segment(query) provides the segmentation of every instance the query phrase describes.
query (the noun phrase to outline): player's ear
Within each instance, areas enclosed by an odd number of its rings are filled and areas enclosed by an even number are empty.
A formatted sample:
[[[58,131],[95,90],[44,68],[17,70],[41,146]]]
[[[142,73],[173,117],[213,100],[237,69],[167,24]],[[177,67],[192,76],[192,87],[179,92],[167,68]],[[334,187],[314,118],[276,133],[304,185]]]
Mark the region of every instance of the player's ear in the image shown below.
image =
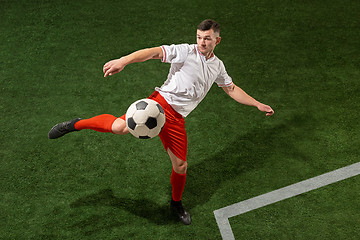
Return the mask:
[[[221,39],[221,37],[219,35],[216,39],[216,45],[218,45],[220,43]]]

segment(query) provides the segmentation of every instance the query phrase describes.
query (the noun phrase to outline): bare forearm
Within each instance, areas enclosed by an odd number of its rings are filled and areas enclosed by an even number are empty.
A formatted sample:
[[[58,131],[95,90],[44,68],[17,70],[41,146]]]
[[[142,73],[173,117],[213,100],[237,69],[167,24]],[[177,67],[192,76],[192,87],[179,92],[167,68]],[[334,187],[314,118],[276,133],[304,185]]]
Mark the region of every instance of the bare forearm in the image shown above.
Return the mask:
[[[160,47],[156,47],[154,48],[150,48],[139,50],[128,55],[123,57],[124,61],[125,61],[126,65],[132,63],[139,62],[143,62],[152,59],[161,59],[162,57],[162,51]]]
[[[223,88],[226,93],[232,98],[238,102],[245,105],[257,107],[259,110],[266,113],[266,116],[270,116],[274,114],[274,110],[269,106],[262,103],[261,103],[250,96],[244,91],[240,88],[238,87],[234,84],[231,85],[231,86]]]
[[[226,89],[226,90],[224,89],[227,94],[236,101],[242,104],[250,106],[258,107],[261,103],[256,100],[249,95],[243,90],[237,86],[235,85],[233,85]]]
[[[125,66],[131,63],[139,62],[143,62],[150,59],[162,59],[163,55],[163,53],[161,47],[155,47],[153,48],[143,49],[132,53],[126,56],[108,62],[103,66],[104,77],[110,76],[119,72],[123,70]]]

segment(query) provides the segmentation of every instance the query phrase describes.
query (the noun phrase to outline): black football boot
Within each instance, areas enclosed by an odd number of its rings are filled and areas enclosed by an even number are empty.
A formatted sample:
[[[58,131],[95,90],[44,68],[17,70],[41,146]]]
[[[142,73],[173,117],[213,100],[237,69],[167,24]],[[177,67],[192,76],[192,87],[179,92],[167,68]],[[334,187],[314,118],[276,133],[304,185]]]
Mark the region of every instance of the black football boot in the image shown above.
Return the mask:
[[[49,139],[55,139],[61,137],[70,132],[77,131],[74,126],[76,122],[77,122],[82,119],[81,118],[77,118],[72,120],[56,124],[53,128],[49,131],[48,136]]]
[[[179,219],[182,223],[186,225],[190,225],[191,223],[191,218],[190,213],[185,210],[183,206],[181,201],[177,201],[171,200],[170,205],[172,211]]]

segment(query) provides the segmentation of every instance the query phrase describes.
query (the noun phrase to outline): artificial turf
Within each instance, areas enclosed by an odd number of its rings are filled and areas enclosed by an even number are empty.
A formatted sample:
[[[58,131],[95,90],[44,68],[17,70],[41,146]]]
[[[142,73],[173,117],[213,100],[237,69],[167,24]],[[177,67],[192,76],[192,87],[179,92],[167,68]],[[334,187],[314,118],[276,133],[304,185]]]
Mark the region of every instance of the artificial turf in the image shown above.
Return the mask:
[[[138,1],[0,1],[0,93],[1,128],[0,156],[1,162],[0,239],[221,239],[213,213],[217,209],[351,164],[359,161],[360,55],[360,4],[358,0],[282,1],[213,1]],[[274,108],[275,116],[267,117],[254,108],[239,105],[215,85],[205,99],[186,119],[189,146],[187,183],[183,197],[184,204],[192,214],[193,222],[191,226],[182,226],[169,213],[171,164],[158,138],[146,141],[136,139],[130,135],[122,136],[86,131],[77,132],[56,140],[48,140],[47,133],[54,124],[77,117],[86,118],[105,113],[121,116],[133,101],[149,96],[166,78],[169,65],[156,60],[127,66],[122,73],[104,79],[102,69],[103,63],[142,48],[175,43],[195,43],[196,24],[207,18],[213,18],[222,25],[222,41],[214,52],[224,63],[234,82],[252,96]],[[357,239],[360,235],[358,228],[360,223],[359,176],[339,183],[230,219],[235,236],[240,239]]]

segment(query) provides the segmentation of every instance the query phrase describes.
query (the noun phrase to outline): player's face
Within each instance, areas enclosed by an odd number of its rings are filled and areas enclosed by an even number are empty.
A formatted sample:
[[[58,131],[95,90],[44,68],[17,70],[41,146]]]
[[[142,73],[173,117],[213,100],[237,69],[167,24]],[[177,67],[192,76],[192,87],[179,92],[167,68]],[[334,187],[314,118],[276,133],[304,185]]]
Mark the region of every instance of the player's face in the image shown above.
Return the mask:
[[[218,33],[213,33],[215,32],[211,29],[206,31],[197,30],[197,45],[199,50],[204,56],[209,57],[211,56],[217,44],[219,44],[219,43],[221,39]]]

